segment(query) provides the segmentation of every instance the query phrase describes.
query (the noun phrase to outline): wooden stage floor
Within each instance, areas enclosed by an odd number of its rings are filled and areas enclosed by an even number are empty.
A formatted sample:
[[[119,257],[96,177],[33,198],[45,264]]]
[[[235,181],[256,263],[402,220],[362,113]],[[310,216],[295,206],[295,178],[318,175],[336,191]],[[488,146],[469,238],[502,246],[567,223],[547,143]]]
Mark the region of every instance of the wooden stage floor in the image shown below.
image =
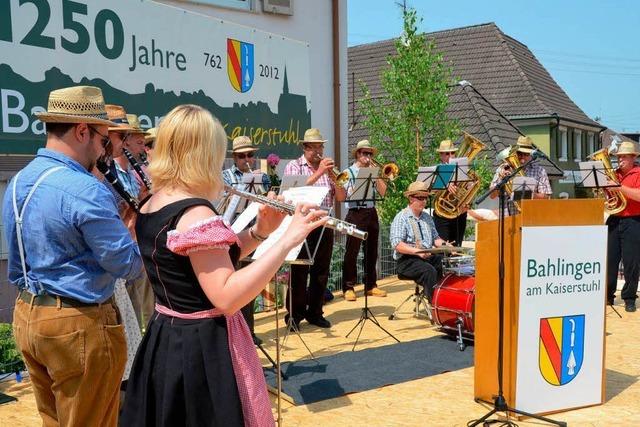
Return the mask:
[[[464,426],[468,421],[483,416],[490,408],[473,400],[473,367],[301,406],[295,406],[283,399],[282,408],[283,426]],[[550,418],[565,421],[571,426],[640,426],[640,386],[638,379],[640,372],[640,312],[625,314],[623,305],[619,301],[616,307],[623,317],[619,318],[607,308],[606,377],[606,401],[603,405],[555,414]],[[356,333],[349,338],[344,337],[358,320],[364,300],[360,286],[357,302],[346,302],[338,291],[335,300],[325,305],[325,316],[334,324],[330,330],[324,330],[303,322],[300,327],[303,339],[316,356],[325,356],[352,350]],[[379,281],[380,287],[388,291],[388,298],[369,298],[370,308],[382,325],[403,342],[426,338],[439,334],[426,320],[414,318],[410,312],[412,305],[408,302],[397,320],[387,320],[395,306],[413,291],[411,283],[391,278]],[[18,397],[18,402],[0,405],[0,426],[41,426],[41,421],[36,411],[34,398],[28,380],[20,384],[10,381],[0,384],[0,391]],[[256,315],[256,332],[265,342],[264,348],[275,357],[275,316],[273,312]],[[393,340],[368,321],[361,336],[356,350],[392,344]],[[283,361],[308,358],[308,353],[296,335],[292,334],[288,338],[282,354]],[[530,420],[518,420],[519,427],[546,425]],[[370,374],[374,376],[381,367],[371,366]],[[281,310],[280,326],[283,325]]]

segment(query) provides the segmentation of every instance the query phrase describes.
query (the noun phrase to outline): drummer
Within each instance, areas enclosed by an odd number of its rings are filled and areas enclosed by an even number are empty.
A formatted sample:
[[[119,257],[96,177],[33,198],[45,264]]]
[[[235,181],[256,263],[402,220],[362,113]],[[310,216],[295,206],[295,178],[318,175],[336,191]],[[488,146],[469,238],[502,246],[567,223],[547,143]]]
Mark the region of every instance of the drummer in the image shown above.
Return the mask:
[[[440,247],[446,245],[445,241],[439,237],[432,218],[425,209],[426,201],[429,195],[428,186],[423,182],[412,182],[404,193],[408,200],[408,206],[396,215],[391,225],[390,236],[391,245],[394,250],[393,257],[396,261],[397,270],[398,274],[414,281],[422,287],[425,294],[430,302],[433,293],[433,289],[442,276],[442,255],[428,252],[427,249]]]

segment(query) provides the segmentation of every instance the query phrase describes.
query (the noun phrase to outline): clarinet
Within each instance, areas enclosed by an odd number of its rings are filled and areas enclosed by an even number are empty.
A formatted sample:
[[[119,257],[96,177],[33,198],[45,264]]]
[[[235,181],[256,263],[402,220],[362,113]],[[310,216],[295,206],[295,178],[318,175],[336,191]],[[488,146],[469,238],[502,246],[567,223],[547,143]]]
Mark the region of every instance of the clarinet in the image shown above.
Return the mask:
[[[142,169],[137,161],[133,156],[130,151],[123,147],[123,152],[132,166],[135,171],[143,182],[145,186],[148,190],[151,190],[151,183],[150,181]]]
[[[124,187],[119,181],[116,175],[110,170],[108,165],[100,160],[96,162],[96,168],[103,174],[105,178],[132,209],[137,213],[139,212],[139,205],[137,201]]]

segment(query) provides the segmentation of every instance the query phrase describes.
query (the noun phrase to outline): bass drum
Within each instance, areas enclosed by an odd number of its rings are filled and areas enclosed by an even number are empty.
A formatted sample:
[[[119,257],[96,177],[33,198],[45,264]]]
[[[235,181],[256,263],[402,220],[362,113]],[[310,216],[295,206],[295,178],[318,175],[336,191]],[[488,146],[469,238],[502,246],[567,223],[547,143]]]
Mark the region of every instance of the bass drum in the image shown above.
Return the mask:
[[[432,311],[434,320],[446,333],[456,335],[458,334],[458,327],[457,322],[460,321],[462,334],[468,337],[473,337],[474,331],[475,297],[475,277],[452,274],[446,274],[441,280],[434,290],[432,301]]]

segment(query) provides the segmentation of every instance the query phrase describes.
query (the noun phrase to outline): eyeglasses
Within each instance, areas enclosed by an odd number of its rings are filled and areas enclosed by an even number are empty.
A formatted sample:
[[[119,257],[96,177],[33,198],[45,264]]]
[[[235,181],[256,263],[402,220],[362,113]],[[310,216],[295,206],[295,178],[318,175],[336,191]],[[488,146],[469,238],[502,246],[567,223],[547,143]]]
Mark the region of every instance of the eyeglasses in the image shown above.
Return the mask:
[[[455,153],[449,152],[441,152],[440,155],[451,156]]]
[[[364,156],[371,157],[373,156],[373,152],[365,151],[361,151],[360,153]]]
[[[252,152],[248,152],[250,153],[238,153],[234,155],[239,159],[242,160],[246,158],[254,158],[254,153]]]
[[[429,198],[426,196],[411,196],[415,199],[421,201],[425,201]]]
[[[108,152],[108,146],[110,149],[111,143],[111,139],[107,136],[102,134],[93,127],[89,126],[90,129],[95,133],[102,137],[101,139],[101,143],[106,152],[107,150]]]

